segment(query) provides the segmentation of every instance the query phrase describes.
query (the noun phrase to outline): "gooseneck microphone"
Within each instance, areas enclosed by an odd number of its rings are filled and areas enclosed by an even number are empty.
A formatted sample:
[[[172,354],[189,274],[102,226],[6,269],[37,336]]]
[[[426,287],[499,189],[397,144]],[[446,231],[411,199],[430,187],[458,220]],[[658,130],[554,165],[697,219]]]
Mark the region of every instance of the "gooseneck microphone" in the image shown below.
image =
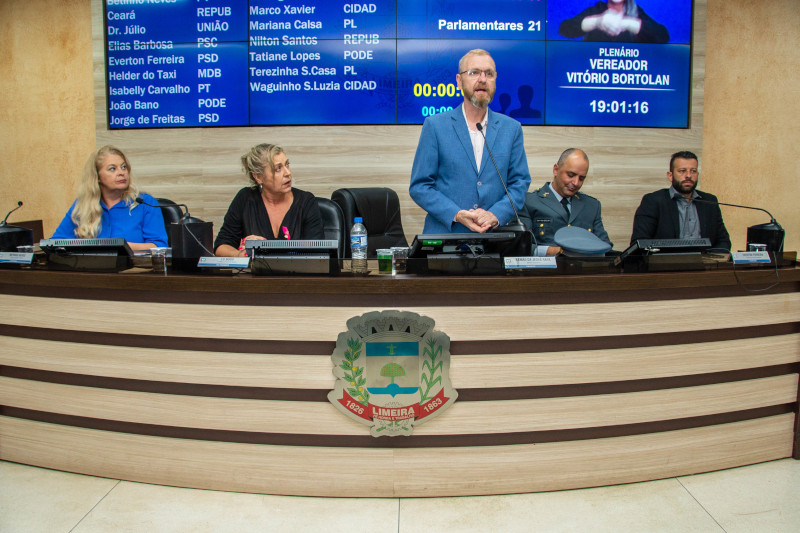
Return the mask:
[[[729,203],[721,202],[717,201],[705,200],[701,198],[697,198],[690,200],[693,202],[697,202],[715,205],[721,205],[742,208],[761,211],[767,214],[771,218],[770,223],[780,227],[780,225],[775,219],[771,213],[765,209],[757,207],[747,206]]]
[[[145,201],[141,197],[137,197],[135,201],[139,204],[143,204],[148,206],[157,208],[168,207],[176,205],[184,208],[185,212],[179,221],[174,224],[177,226],[169,230],[170,246],[173,247],[173,264],[176,260],[181,260],[187,257],[195,258],[201,255],[190,243],[184,242],[183,234],[184,230],[202,250],[210,256],[215,255],[209,248],[213,237],[212,232],[211,223],[206,223],[199,219],[190,216],[187,204],[174,203],[168,204],[151,204]],[[195,230],[200,232],[200,238],[191,230],[193,226]],[[208,245],[204,244],[204,239]]]
[[[0,224],[0,252],[16,252],[18,246],[25,245],[33,245],[33,230],[11,225],[7,225],[7,220],[12,213],[23,206],[23,202],[18,200],[17,206],[8,213]]]
[[[707,204],[728,206],[747,209],[756,210],[766,213],[770,218],[770,222],[768,223],[751,226],[747,228],[747,239],[748,247],[751,243],[756,244],[766,245],[767,251],[778,252],[782,252],[785,232],[781,226],[775,219],[770,212],[762,208],[728,203],[710,200],[706,200],[699,198],[695,198],[691,202],[698,202]]]
[[[200,220],[190,216],[187,204],[174,203],[170,204],[162,204],[159,202],[156,204],[151,204],[144,201],[141,197],[137,197],[135,201],[139,204],[143,204],[151,207],[155,207],[159,208],[173,206],[171,205],[176,205],[183,208],[184,213],[178,223],[182,224],[189,223],[197,222],[201,222]]]
[[[0,227],[5,227],[7,224],[7,220],[10,215],[11,214],[23,206],[23,202],[22,201],[18,201],[17,206],[10,211],[8,213],[0,225]]]
[[[481,134],[484,140],[484,144],[490,157],[502,185],[516,217],[516,226],[512,225],[505,226],[512,231],[516,231],[529,232],[529,230],[520,219],[516,206],[507,188],[494,158],[483,131],[483,126],[480,122],[476,124],[477,129]]]

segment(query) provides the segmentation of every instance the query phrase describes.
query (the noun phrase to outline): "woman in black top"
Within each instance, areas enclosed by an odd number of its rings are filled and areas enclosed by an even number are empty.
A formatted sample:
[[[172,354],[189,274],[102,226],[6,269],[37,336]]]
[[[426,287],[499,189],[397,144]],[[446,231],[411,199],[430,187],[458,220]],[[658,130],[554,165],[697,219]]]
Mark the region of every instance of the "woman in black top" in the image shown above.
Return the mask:
[[[288,159],[282,148],[266,143],[255,146],[241,158],[244,172],[250,177],[251,185],[240,190],[233,200],[224,218],[223,224],[214,243],[216,256],[245,256],[244,241],[249,240],[290,239],[324,239],[324,234],[320,212],[314,194],[292,187],[292,175]]]

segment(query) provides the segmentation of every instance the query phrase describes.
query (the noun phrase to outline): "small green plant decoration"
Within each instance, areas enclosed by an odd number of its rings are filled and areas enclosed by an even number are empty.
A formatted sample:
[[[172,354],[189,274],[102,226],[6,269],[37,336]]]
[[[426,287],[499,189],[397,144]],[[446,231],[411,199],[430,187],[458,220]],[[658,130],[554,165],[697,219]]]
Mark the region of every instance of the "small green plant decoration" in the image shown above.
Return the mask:
[[[431,392],[435,385],[441,383],[442,379],[441,374],[443,363],[441,357],[442,351],[442,347],[436,343],[433,339],[429,339],[426,346],[423,351],[423,360],[420,392],[421,394],[420,402],[426,402],[432,398]]]
[[[364,406],[368,405],[370,396],[366,386],[366,380],[364,377],[364,366],[358,366],[357,362],[361,355],[362,343],[356,338],[347,338],[348,349],[344,353],[344,360],[340,366],[344,371],[344,378],[350,385],[347,389],[348,393],[355,399]]]

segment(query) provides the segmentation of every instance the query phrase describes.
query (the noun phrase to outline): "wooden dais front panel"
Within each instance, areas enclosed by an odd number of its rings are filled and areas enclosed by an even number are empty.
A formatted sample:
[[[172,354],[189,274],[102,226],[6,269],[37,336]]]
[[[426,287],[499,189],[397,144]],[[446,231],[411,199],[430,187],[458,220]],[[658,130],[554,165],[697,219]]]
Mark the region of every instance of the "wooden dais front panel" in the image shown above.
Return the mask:
[[[763,293],[745,292],[731,272],[545,277],[433,278],[272,278],[59,273],[32,271],[0,271],[0,459],[92,475],[186,487],[292,495],[398,497],[513,493],[574,488],[647,480],[739,466],[798,454],[796,416],[800,362],[800,269],[780,269],[778,285]],[[373,438],[365,427],[337,412],[325,397],[334,384],[330,356],[348,318],[383,309],[402,309],[430,316],[451,340],[451,379],[460,396],[451,409],[417,429],[411,437]],[[753,271],[738,274],[749,289],[771,284],[776,273]]]

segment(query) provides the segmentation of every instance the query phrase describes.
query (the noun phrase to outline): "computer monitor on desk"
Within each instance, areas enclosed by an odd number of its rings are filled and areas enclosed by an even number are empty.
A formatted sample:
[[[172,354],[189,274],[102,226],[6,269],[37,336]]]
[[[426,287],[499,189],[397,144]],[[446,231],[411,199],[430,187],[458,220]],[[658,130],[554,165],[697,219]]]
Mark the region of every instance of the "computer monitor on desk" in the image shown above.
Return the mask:
[[[499,232],[491,233],[420,234],[415,237],[409,251],[408,272],[417,274],[436,273],[459,275],[484,274],[495,275],[504,273],[504,257],[509,256],[530,255],[530,237],[524,232]],[[527,251],[525,245],[524,239],[527,239]]]
[[[133,253],[126,241],[122,238],[98,238],[96,239],[41,239],[40,244],[41,250],[47,255],[47,268],[59,270],[109,272],[116,272],[133,267]]]
[[[274,275],[337,275],[340,271],[340,265],[338,257],[338,242],[334,240],[268,240],[258,241],[250,240],[246,242],[246,251],[251,258],[250,267],[252,274],[265,276]]]

